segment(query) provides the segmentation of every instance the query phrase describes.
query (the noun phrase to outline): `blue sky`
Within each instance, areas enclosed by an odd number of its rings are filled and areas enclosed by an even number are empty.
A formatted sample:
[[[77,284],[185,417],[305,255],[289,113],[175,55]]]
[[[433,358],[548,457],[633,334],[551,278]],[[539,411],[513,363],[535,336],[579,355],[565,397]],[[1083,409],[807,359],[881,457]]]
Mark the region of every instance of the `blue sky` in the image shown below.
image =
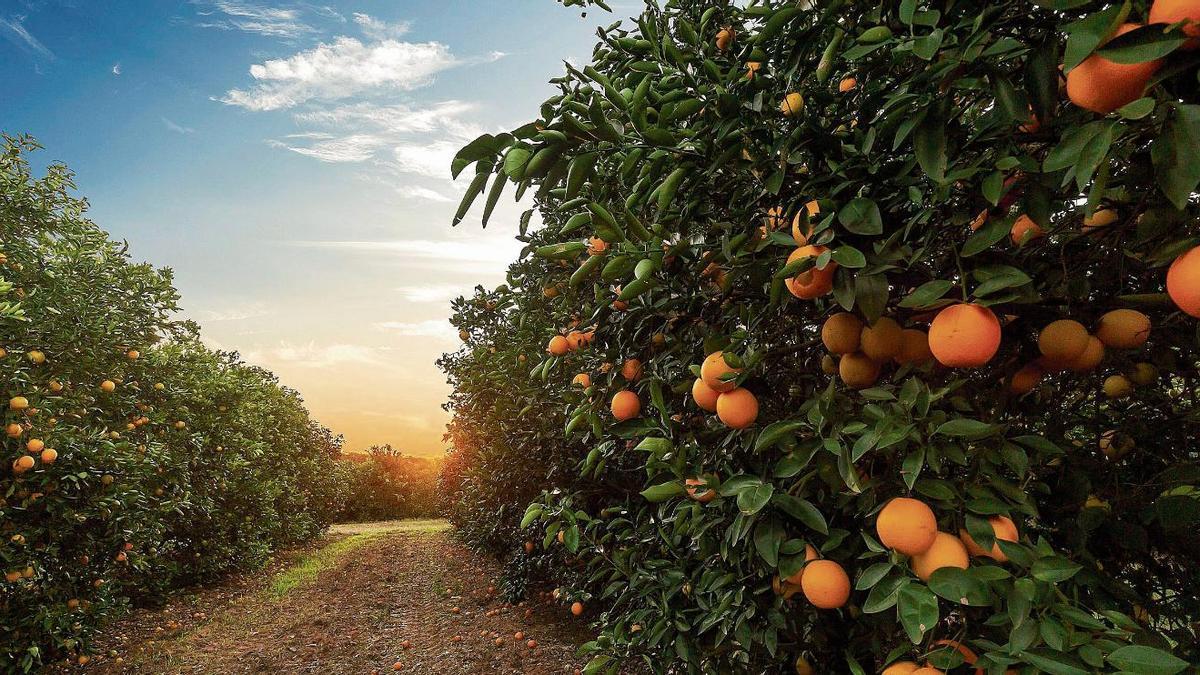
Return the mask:
[[[495,286],[520,247],[511,239],[520,207],[508,201],[484,232],[473,219],[453,230],[448,224],[464,184],[449,181],[448,163],[455,150],[480,133],[505,130],[536,117],[538,103],[554,92],[546,80],[562,73],[562,61],[587,62],[598,26],[615,20],[612,14],[565,9],[551,0],[361,0],[345,2],[274,2],[243,0],[0,0],[0,131],[33,134],[46,148],[34,164],[63,161],[76,171],[80,193],[92,203],[91,217],[115,237],[129,240],[134,257],[174,269],[186,316],[200,321],[211,344],[241,351],[248,360],[269,367],[304,394],[317,418],[348,437],[350,448],[389,441],[420,455],[440,452],[446,387],[432,361],[457,342],[447,321],[449,299],[479,283]],[[630,3],[613,7],[619,17],[637,11]]]

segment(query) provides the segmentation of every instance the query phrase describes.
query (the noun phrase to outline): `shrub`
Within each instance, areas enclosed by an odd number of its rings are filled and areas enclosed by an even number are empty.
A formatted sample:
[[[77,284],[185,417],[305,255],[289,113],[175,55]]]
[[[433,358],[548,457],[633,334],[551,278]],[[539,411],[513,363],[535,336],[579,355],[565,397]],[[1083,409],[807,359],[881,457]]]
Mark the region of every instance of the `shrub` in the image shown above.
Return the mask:
[[[403,518],[428,518],[438,514],[437,492],[438,463],[430,459],[406,456],[389,445],[371,447],[366,453],[343,454],[338,464],[338,480],[346,494],[343,505],[335,518],[340,522],[361,522]]]
[[[200,582],[230,570],[258,566],[276,548],[300,542],[321,532],[339,505],[330,469],[341,442],[310,418],[298,393],[281,386],[270,372],[241,363],[236,354],[210,350],[200,343],[194,325],[173,321],[177,298],[169,271],[130,262],[125,248],[84,217],[86,203],[70,195],[72,177],[64,167],[52,164],[44,178],[33,178],[26,157],[34,142],[5,136],[0,161],[0,344],[6,432],[0,452],[0,622],[0,672],[26,672],[61,656],[85,655],[94,629],[132,600],[152,603],[177,586]]]
[[[1147,18],[1148,2],[1109,6],[1090,2],[798,3],[769,0],[740,6],[719,1],[652,4],[635,20],[602,28],[590,65],[568,67],[536,120],[509,133],[481,136],[456,155],[453,174],[476,169],[454,222],[484,193],[484,223],[508,184],[535,201],[518,230],[524,249],[503,286],[453,304],[464,347],[441,361],[451,381],[453,517],[468,540],[522,562],[522,541],[534,537],[568,583],[562,599],[603,606],[588,672],[616,672],[619,660],[644,660],[655,672],[773,672],[786,663],[808,672],[877,672],[897,660],[959,670],[965,662],[990,673],[1178,672],[1200,657],[1194,529],[1200,519],[1196,437],[1197,346],[1191,301],[1182,280],[1163,293],[1168,264],[1197,244],[1197,68],[1178,26],[1120,27]],[[884,546],[875,535],[878,512],[902,495],[929,505],[940,534],[902,537],[913,558]],[[821,327],[837,312],[853,312],[866,327],[843,369],[821,343]],[[1079,322],[1092,334],[1067,346],[1038,334],[1063,318]],[[609,401],[623,389],[639,396],[640,416],[618,423]],[[721,420],[688,399],[693,390],[718,414],[728,385],[752,395],[738,394]],[[645,375],[629,382],[616,363],[640,358]],[[576,348],[539,357],[556,334]],[[718,350],[725,374],[700,367]],[[700,499],[701,482],[719,496]],[[840,569],[851,578],[844,600]]]

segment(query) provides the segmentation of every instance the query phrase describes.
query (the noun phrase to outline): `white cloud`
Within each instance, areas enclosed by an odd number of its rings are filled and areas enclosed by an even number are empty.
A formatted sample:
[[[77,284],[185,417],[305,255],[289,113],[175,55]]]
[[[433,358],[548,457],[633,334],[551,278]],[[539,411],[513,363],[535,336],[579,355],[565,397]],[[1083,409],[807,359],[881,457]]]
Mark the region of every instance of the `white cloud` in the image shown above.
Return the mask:
[[[295,113],[294,119],[299,123],[330,127],[372,128],[382,132],[396,134],[429,132],[445,130],[473,138],[479,134],[468,129],[468,125],[459,120],[460,116],[478,109],[477,104],[456,100],[449,100],[434,104],[427,108],[416,108],[406,105],[379,105],[367,102],[361,102],[332,108]]]
[[[111,69],[111,73],[115,76],[120,76],[122,73],[122,65],[118,62],[113,65]]]
[[[27,17],[23,16],[14,16],[8,19],[0,18],[0,35],[4,35],[8,40],[27,52],[31,52],[41,57],[51,60],[55,58],[54,54],[24,27],[24,22]]]
[[[250,66],[250,73],[257,84],[247,89],[231,89],[218,101],[256,111],[285,109],[313,100],[338,100],[364,93],[383,90],[408,91],[429,84],[437,73],[461,63],[450,52],[448,47],[438,42],[410,43],[390,39],[367,45],[354,38],[342,36],[329,43],[321,43],[311,50],[301,51],[287,58],[270,60]]]
[[[448,196],[435,190],[415,185],[401,185],[396,189],[402,197],[442,203],[453,203],[457,201],[454,197]]]
[[[402,336],[415,337],[430,337],[448,340],[453,340],[457,338],[457,334],[452,325],[446,319],[434,319],[416,322],[389,321],[375,323],[376,327]]]
[[[297,146],[273,140],[267,142],[273,147],[281,147],[302,155],[315,158],[325,162],[339,163],[348,162],[360,162],[371,158],[376,150],[383,145],[384,140],[374,136],[362,134],[357,134],[344,137],[321,140],[308,146]]]
[[[438,140],[424,143],[398,143],[393,148],[393,168],[400,173],[409,173],[436,178],[450,179],[450,168],[453,158],[464,144],[458,140]]]
[[[377,365],[382,363],[375,348],[363,345],[340,343],[319,346],[312,342],[305,344],[295,344],[281,341],[277,346],[250,350],[241,354],[246,361],[265,364],[284,363],[313,368],[329,368],[349,363]]]
[[[212,16],[214,19],[199,23],[199,27],[227,30],[235,30],[282,38],[293,38],[308,34],[316,33],[316,29],[302,21],[300,11],[293,9],[266,7],[247,2],[241,2],[233,0],[192,0],[196,4],[213,8],[208,11],[197,11],[203,16]]]
[[[466,293],[462,285],[446,284],[435,284],[422,286],[408,286],[397,289],[406,301],[417,303],[444,303]]]
[[[365,14],[356,12],[352,15],[355,22],[367,37],[378,40],[400,37],[408,33],[411,28],[410,22],[388,23]]]
[[[182,126],[164,117],[159,117],[167,129],[173,132],[181,134],[190,134],[195,132],[194,128]]]

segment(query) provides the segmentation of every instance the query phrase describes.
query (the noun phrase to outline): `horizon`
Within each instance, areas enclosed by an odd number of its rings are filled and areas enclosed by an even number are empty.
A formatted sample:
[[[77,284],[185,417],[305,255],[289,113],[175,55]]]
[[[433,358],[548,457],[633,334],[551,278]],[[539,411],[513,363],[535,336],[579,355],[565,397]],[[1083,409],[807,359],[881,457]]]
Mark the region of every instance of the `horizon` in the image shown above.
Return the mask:
[[[0,103],[0,132],[31,135],[45,148],[31,157],[38,169],[59,161],[74,171],[78,194],[90,202],[89,217],[116,239],[127,241],[133,259],[172,269],[184,319],[196,320],[208,346],[238,352],[246,362],[268,368],[301,394],[315,418],[346,439],[346,452],[389,443],[409,456],[441,456],[449,386],[433,361],[460,344],[448,320],[451,298],[500,283],[521,246],[512,238],[522,205],[503,199],[488,229],[449,225],[466,182],[450,180],[450,158],[480,133],[508,130],[533,118],[565,61],[587,62],[596,28],[624,16],[625,6],[587,15],[540,0],[511,3],[420,0],[400,6],[376,0],[328,3],[186,0],[148,5],[128,1],[103,9],[66,0],[25,0],[0,14],[0,71],[16,93]],[[532,24],[540,27],[535,41],[523,32]]]

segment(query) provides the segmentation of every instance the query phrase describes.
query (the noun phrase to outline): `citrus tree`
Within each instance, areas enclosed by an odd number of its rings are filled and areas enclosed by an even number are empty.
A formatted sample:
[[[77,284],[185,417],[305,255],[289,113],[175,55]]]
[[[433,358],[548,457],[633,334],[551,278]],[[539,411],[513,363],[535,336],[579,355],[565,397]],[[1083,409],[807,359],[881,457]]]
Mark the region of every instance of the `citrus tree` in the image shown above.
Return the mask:
[[[461,149],[451,171],[475,170],[454,224],[479,200],[485,224],[506,188],[533,202],[517,237],[527,244],[504,286],[456,302],[454,320],[466,345],[441,361],[453,383],[449,497],[467,540],[503,553],[519,568],[545,558],[575,614],[591,611],[600,629],[587,672],[615,672],[621,661],[642,660],[656,672],[810,672],[1175,673],[1200,659],[1195,527],[1200,519],[1197,454],[1197,318],[1200,314],[1198,63],[1200,6],[1179,0],[1113,3],[1082,0],[828,3],[694,1],[649,4],[639,17],[602,28],[589,65],[569,65],[534,121],[509,133],[483,136]]]
[[[194,326],[173,320],[177,299],[169,271],[130,262],[125,248],[84,217],[85,202],[71,195],[71,176],[63,166],[52,165],[44,177],[34,179],[26,155],[37,147],[30,139],[5,137],[0,154],[0,380],[3,384],[3,442],[0,458],[0,672],[28,672],[61,656],[87,663],[89,641],[95,629],[131,601],[155,601],[173,588],[262,563],[274,548],[310,538],[321,531],[338,507],[332,465],[341,441],[310,419],[298,394],[281,386],[270,372],[241,363],[236,354],[212,351],[200,343]]]

